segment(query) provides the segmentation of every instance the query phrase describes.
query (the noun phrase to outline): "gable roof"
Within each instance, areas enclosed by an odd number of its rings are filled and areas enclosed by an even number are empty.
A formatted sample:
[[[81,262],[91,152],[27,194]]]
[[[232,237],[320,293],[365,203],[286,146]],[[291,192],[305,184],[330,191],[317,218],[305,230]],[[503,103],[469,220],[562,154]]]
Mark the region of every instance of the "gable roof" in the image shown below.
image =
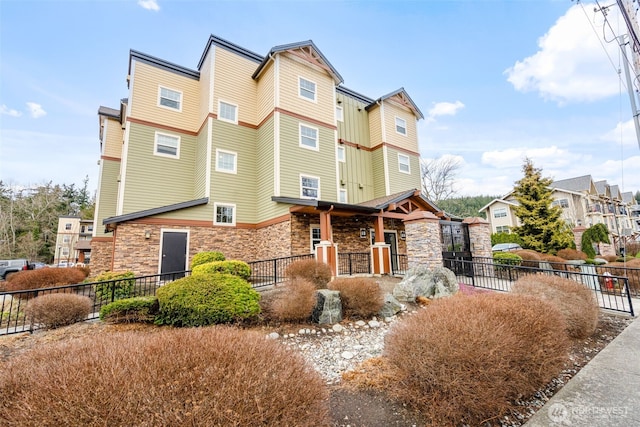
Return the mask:
[[[478,212],[482,212],[486,210],[490,206],[498,202],[506,204],[512,206],[520,206],[518,205],[520,204],[515,201],[511,201],[503,199],[496,198],[491,201],[480,209],[479,210]]]
[[[609,198],[610,194],[609,186],[606,180],[600,180],[602,181],[598,181],[594,182],[594,184],[598,194]]]
[[[204,198],[198,199],[150,209],[107,218],[103,219],[103,225],[110,225],[143,218],[156,215],[175,211],[201,205],[207,204],[210,198],[206,197]]]
[[[630,191],[628,192],[621,193],[622,201],[627,204],[632,203],[630,204],[635,204],[634,199],[633,192]]]
[[[376,106],[381,102],[392,98],[396,97],[400,100],[398,102],[412,110],[415,116],[424,119],[424,115],[413,101],[404,88],[403,87],[399,89],[382,96],[371,103],[365,108],[368,111]]]
[[[98,115],[100,115],[113,118],[120,120],[120,110],[118,110],[108,107],[100,106],[98,111]]]
[[[610,187],[611,197],[615,199],[621,199],[621,197],[618,185],[611,185]]]
[[[312,40],[305,41],[281,45],[272,47],[268,53],[264,58],[252,76],[256,81],[266,65],[273,57],[276,54],[289,51],[291,53],[297,50],[301,50],[305,51],[306,60],[315,60],[321,63],[325,69],[333,78],[336,84],[340,84],[344,81],[342,77],[338,72],[317,47]]]
[[[560,180],[556,180],[552,182],[551,187],[554,188],[559,188],[577,192],[590,192],[593,181],[591,175],[582,176]]]
[[[254,62],[259,63],[265,58],[258,54],[229,41],[215,35],[211,34],[199,61],[197,67],[198,70],[200,70],[207,55],[212,45],[214,45],[231,52],[239,55]]]

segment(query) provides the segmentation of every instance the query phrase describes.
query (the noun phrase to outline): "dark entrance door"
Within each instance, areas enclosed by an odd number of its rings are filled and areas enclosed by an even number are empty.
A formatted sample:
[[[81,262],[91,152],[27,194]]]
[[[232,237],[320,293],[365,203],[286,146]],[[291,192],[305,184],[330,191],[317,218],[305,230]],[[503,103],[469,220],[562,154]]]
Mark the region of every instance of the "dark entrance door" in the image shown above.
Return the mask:
[[[167,273],[182,272],[173,276],[173,280],[184,276],[184,271],[188,268],[186,267],[187,249],[187,233],[185,232],[164,231],[162,234],[161,272],[163,274]]]
[[[398,272],[398,262],[397,237],[395,232],[384,232],[384,236],[385,244],[390,245],[390,253],[391,261],[392,273]],[[371,244],[373,245],[375,242],[375,231],[371,231]]]
[[[473,268],[470,262],[472,258],[469,239],[468,225],[457,221],[450,221],[440,220],[443,263],[445,267],[451,270],[457,275],[473,276]]]

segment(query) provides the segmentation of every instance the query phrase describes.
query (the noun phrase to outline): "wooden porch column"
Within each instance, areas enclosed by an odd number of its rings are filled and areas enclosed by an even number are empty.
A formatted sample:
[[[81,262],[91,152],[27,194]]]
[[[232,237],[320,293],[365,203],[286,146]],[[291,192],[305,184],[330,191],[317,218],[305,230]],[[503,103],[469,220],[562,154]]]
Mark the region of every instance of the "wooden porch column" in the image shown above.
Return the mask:
[[[390,245],[385,243],[384,234],[384,219],[382,215],[375,217],[374,227],[375,237],[375,242],[371,247],[371,253],[373,274],[391,274],[391,260]]]
[[[332,272],[332,276],[337,276],[338,268],[338,255],[337,246],[331,239],[331,215],[330,213],[332,209],[320,212],[320,236],[321,240],[319,244],[316,245],[316,260],[328,264]]]

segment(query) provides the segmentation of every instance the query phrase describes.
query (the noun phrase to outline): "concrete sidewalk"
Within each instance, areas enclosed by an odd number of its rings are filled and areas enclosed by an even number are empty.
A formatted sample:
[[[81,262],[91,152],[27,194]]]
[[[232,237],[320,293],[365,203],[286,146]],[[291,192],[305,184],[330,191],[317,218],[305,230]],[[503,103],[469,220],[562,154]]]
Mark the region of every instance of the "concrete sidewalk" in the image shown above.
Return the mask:
[[[627,427],[640,426],[640,321],[637,317],[624,331],[609,344],[542,407],[525,425],[526,427],[559,426],[590,427]]]

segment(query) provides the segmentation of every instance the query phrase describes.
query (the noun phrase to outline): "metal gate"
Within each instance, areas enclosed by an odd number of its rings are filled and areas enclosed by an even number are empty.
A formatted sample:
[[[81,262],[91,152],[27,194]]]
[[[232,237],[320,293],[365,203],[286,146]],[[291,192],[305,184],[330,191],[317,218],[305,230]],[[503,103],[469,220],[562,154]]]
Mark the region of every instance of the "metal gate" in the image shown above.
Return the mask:
[[[472,259],[470,245],[468,225],[458,221],[452,221],[440,220],[443,263],[445,267],[451,270],[457,275],[473,276],[473,267],[470,262]]]

